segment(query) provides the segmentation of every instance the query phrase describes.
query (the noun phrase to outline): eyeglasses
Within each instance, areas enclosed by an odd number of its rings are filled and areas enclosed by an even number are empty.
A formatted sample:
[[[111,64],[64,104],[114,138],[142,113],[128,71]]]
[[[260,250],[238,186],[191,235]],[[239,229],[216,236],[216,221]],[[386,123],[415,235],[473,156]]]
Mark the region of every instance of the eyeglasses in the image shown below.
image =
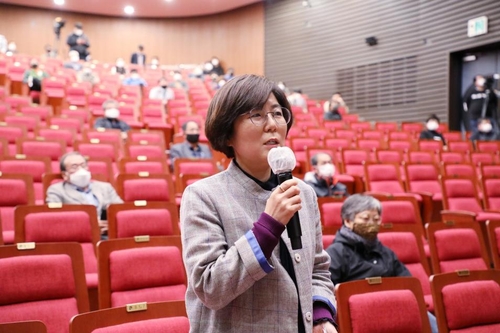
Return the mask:
[[[242,115],[248,115],[248,119],[256,126],[263,126],[267,121],[269,117],[267,116],[270,114],[272,118],[273,118],[277,125],[286,125],[290,122],[291,118],[291,112],[287,108],[283,107],[276,107],[271,111],[267,111],[254,109]]]
[[[66,167],[66,170],[69,172],[74,172],[81,168],[86,169],[88,169],[88,166],[86,162],[85,163],[77,164],[72,164]]]

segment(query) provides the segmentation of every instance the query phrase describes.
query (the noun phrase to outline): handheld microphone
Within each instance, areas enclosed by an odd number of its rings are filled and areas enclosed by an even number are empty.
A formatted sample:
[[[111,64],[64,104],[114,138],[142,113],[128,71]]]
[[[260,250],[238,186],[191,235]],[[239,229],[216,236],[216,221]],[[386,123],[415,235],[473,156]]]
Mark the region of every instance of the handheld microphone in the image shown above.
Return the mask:
[[[279,185],[285,181],[293,178],[292,171],[296,165],[295,155],[291,149],[287,147],[277,147],[271,149],[268,154],[268,162],[271,168],[278,178]],[[302,248],[301,236],[302,236],[300,221],[298,213],[297,211],[286,226],[288,235],[290,239],[292,247],[294,250]]]

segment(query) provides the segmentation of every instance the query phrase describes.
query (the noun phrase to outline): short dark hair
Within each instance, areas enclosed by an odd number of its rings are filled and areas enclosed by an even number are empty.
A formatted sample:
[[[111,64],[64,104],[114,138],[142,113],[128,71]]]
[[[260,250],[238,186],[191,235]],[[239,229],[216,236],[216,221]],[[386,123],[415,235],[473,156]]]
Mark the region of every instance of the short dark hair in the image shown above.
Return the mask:
[[[188,124],[192,122],[193,123],[197,124],[199,128],[200,126],[196,121],[192,120],[187,120],[189,121],[184,122],[181,126],[183,132],[185,132]]]
[[[233,137],[234,131],[234,123],[239,116],[254,109],[263,107],[271,93],[275,96],[280,106],[290,110],[290,105],[283,91],[273,82],[263,76],[251,75],[244,75],[233,78],[229,81],[218,90],[211,102],[208,109],[205,125],[205,133],[213,149],[222,152],[229,158],[235,157],[233,147],[228,146],[228,141]],[[291,119],[287,126],[287,134],[293,123],[293,115],[291,115]]]
[[[65,161],[67,157],[76,155],[81,156],[85,159],[85,158],[80,152],[74,151],[72,151],[65,154],[61,157],[59,163],[61,173],[66,171]]]
[[[318,153],[317,153],[313,156],[312,156],[311,160],[311,164],[312,166],[316,166],[318,163],[318,155],[323,154],[330,156],[331,159],[332,157],[332,156],[326,152],[320,152]]]
[[[139,45],[138,48],[138,49],[142,51],[144,49],[143,45]]]
[[[131,68],[130,73],[138,73],[137,69],[132,69]]]
[[[439,124],[440,122],[440,120],[438,116],[434,114],[431,114],[426,120],[427,123],[430,120],[434,120],[438,122]]]

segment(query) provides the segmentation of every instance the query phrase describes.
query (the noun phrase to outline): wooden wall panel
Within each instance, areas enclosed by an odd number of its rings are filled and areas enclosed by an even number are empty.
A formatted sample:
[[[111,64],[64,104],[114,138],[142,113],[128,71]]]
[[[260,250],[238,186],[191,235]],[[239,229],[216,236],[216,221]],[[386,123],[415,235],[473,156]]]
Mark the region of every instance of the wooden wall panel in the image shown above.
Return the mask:
[[[94,59],[112,63],[119,56],[129,59],[131,53],[136,50],[138,44],[143,44],[149,59],[155,55],[159,56],[162,64],[199,63],[217,55],[226,67],[234,67],[238,74],[247,73],[264,74],[264,21],[263,4],[259,3],[228,12],[211,16],[176,19],[140,19],[111,17],[70,13],[6,5],[0,4],[0,31],[7,39],[15,41],[21,53],[32,54],[41,54],[45,44],[54,44],[54,34],[52,28],[53,20],[59,16],[63,17],[67,22],[61,33],[62,50],[67,51],[65,41],[75,22],[79,21],[84,24],[84,29],[90,40],[91,46],[90,51]]]
[[[444,0],[440,1],[424,0],[309,0],[311,7],[302,7],[302,1],[275,0],[267,3],[265,10],[265,74],[274,80],[284,80],[289,87],[299,87],[313,98],[328,99],[334,91],[345,87],[346,73],[353,73],[352,91],[344,91],[348,96],[347,103],[356,104],[356,96],[368,106],[356,111],[365,119],[383,121],[422,121],[431,113],[436,113],[444,120],[448,120],[448,112],[458,112],[458,110],[449,110],[450,53],[500,41],[500,8],[498,0]],[[467,20],[484,15],[489,17],[489,34],[467,38]],[[416,65],[402,76],[384,70],[394,68],[387,63],[398,63],[401,59],[414,59]],[[384,96],[394,96],[401,92],[402,79],[409,90],[403,93],[412,95],[411,99],[405,98],[405,104],[386,105]],[[366,85],[356,91],[356,73],[366,75],[361,82]],[[378,45],[370,47],[365,43],[365,37],[374,36],[378,39]],[[406,82],[407,77],[416,78],[415,82]],[[368,91],[364,96],[356,93]],[[416,98],[412,97],[416,87]],[[372,103],[366,99],[377,99]]]

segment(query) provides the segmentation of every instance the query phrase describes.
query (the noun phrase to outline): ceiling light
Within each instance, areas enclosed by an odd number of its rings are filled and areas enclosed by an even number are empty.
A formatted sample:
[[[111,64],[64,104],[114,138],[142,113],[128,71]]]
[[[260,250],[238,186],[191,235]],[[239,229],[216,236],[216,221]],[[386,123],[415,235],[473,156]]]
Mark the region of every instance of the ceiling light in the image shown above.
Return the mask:
[[[54,0],[54,4],[62,6],[60,5],[64,5],[65,1],[63,0]]]
[[[173,0],[164,0],[167,2],[173,2]]]
[[[128,5],[124,7],[124,10],[125,14],[130,15],[132,15],[135,11],[134,7],[132,6]]]

